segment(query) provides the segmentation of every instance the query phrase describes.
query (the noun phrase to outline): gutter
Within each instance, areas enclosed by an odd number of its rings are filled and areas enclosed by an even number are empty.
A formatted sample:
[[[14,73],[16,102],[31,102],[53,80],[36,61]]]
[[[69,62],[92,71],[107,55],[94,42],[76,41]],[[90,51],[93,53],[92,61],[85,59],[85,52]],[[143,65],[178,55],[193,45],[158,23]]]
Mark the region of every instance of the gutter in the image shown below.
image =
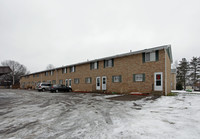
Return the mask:
[[[165,96],[167,96],[167,60],[166,57],[167,59],[167,54],[166,49],[164,49],[165,51]]]

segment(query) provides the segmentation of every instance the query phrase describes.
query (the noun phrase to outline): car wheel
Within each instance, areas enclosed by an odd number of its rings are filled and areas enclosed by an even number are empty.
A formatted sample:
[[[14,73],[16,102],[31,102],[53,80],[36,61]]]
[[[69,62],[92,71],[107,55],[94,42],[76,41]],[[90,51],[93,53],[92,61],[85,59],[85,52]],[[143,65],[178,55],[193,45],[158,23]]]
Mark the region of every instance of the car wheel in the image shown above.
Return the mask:
[[[56,93],[58,93],[58,90],[56,90]]]
[[[72,89],[69,89],[69,92],[72,92]]]
[[[45,90],[43,87],[42,91],[44,92]]]

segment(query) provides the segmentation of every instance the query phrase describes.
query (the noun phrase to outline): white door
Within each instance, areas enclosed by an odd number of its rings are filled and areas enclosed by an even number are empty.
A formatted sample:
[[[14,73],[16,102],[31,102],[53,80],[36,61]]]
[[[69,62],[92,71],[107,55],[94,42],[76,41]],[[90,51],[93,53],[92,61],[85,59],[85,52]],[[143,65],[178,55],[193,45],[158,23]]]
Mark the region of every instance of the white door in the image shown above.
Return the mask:
[[[106,90],[106,86],[107,80],[106,76],[103,76],[102,79],[102,90]]]
[[[69,87],[71,87],[71,79],[69,79]]]
[[[96,77],[96,90],[100,90],[100,77]]]
[[[154,74],[154,90],[157,91],[163,91],[163,79],[162,72],[157,72],[155,73]]]
[[[65,80],[65,84],[68,88],[68,79]]]

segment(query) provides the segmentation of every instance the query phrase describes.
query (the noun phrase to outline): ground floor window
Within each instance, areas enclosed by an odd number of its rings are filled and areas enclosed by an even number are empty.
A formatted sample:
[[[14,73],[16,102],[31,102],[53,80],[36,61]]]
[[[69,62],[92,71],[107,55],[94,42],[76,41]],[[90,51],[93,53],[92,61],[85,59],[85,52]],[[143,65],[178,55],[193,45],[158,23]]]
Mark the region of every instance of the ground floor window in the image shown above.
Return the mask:
[[[133,80],[134,82],[138,82],[145,81],[145,74],[133,74]]]
[[[87,77],[86,79],[85,77],[85,83],[90,84],[92,82],[92,78],[91,77]]]
[[[52,84],[56,84],[56,80],[54,80],[53,79]]]
[[[74,84],[79,84],[79,78],[75,78],[74,80]]]
[[[116,83],[117,82],[121,82],[122,77],[120,76],[122,75],[117,75],[119,76],[112,76],[112,82]]]
[[[59,84],[63,84],[63,80],[59,80]]]

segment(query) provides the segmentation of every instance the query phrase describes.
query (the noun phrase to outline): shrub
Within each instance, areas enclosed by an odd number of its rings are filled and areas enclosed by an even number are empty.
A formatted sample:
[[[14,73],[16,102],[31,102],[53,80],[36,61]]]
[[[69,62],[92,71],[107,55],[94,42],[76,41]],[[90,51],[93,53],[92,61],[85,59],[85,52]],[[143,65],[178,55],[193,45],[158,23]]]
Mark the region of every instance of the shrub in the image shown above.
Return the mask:
[[[178,90],[182,90],[183,89],[182,84],[183,83],[178,82],[176,85],[176,89]]]

